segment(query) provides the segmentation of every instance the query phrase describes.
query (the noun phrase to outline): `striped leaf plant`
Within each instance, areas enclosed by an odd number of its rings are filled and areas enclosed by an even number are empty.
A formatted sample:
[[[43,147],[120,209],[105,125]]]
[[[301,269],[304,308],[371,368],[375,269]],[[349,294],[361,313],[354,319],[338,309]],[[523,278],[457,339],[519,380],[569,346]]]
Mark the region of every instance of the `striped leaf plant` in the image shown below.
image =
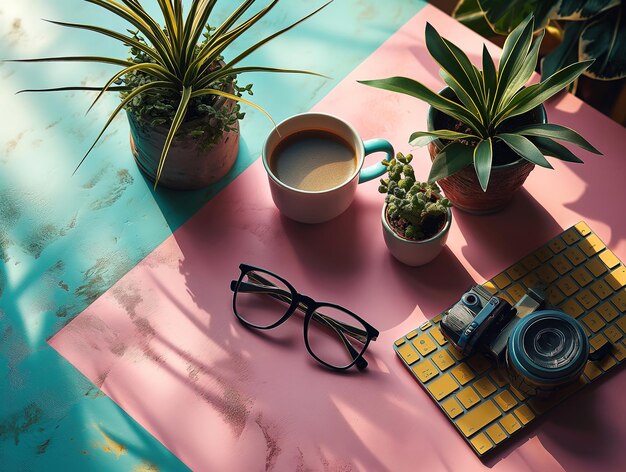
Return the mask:
[[[226,80],[234,80],[239,74],[253,72],[318,74],[309,71],[245,65],[239,65],[243,60],[270,41],[295,27],[330,4],[332,0],[299,20],[254,43],[232,58],[223,60],[231,45],[274,9],[280,0],[274,0],[246,19],[242,19],[257,0],[243,0],[219,26],[208,29],[210,18],[218,0],[193,0],[185,14],[182,0],[156,0],[164,21],[163,26],[145,10],[140,0],[85,0],[126,21],[131,27],[130,34],[95,25],[50,21],[57,25],[85,30],[112,38],[131,48],[135,52],[129,60],[98,56],[53,57],[18,60],[14,62],[89,62],[109,64],[121,67],[102,87],[79,86],[26,90],[19,92],[38,92],[80,90],[99,92],[91,105],[90,110],[106,92],[121,92],[122,101],[110,115],[102,130],[81,160],[76,169],[81,165],[119,112],[146,94],[175,95],[178,99],[169,124],[169,130],[161,154],[156,174],[155,187],[158,183],[171,144],[192,102],[207,96],[216,96],[244,103],[260,110],[271,119],[268,113],[256,104],[245,99],[238,94],[229,92],[222,86]],[[123,80],[141,73],[141,80]]]
[[[529,112],[566,87],[592,64],[592,60],[577,62],[557,71],[537,84],[527,85],[537,65],[539,49],[543,36],[543,30],[533,42],[534,17],[529,16],[508,35],[497,69],[487,48],[483,45],[482,70],[475,67],[461,49],[441,36],[429,23],[426,27],[425,38],[428,51],[441,67],[440,76],[457,97],[453,100],[431,90],[416,80],[400,77],[359,81],[366,85],[409,95],[425,101],[432,107],[464,125],[462,129],[443,129],[415,132],[410,137],[410,144],[423,147],[438,138],[447,144],[436,156],[433,161],[428,181],[431,183],[449,176],[473,164],[482,190],[487,191],[492,167],[494,143],[501,141],[520,157],[542,167],[553,168],[545,156],[551,156],[565,161],[581,163],[580,159],[558,141],[570,142],[592,153],[601,154],[597,149],[572,129],[560,125],[544,123],[522,125],[511,130],[510,118]]]

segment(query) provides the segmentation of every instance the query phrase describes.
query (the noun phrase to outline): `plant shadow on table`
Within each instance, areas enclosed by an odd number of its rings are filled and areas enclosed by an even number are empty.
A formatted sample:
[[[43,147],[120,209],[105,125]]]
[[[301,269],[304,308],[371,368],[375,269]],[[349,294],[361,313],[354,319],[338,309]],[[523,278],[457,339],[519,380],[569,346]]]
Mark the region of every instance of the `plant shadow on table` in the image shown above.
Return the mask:
[[[513,198],[512,202],[505,209],[490,215],[473,215],[458,210],[454,211],[456,221],[467,243],[462,250],[465,257],[472,267],[486,279],[492,277],[560,233],[563,229],[541,204],[523,187]]]

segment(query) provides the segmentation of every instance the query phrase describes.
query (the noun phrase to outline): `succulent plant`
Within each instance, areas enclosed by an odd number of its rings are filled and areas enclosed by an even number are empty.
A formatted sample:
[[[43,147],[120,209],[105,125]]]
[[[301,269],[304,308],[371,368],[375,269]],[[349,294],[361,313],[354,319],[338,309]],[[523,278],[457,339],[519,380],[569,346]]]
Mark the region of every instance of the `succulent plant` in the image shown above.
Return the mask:
[[[390,161],[385,160],[381,161],[387,168],[388,177],[380,180],[379,192],[386,194],[385,201],[387,205],[387,215],[390,220],[401,223],[392,225],[396,231],[403,227],[404,233],[399,236],[414,240],[424,239],[428,232],[425,227],[428,224],[433,225],[445,220],[451,203],[443,197],[437,184],[416,181],[414,169],[410,163],[414,156],[410,154],[397,153],[396,157]]]
[[[555,124],[528,124],[512,128],[509,119],[529,112],[566,87],[592,64],[593,60],[572,63],[538,83],[526,86],[536,68],[539,49],[544,32],[533,42],[534,19],[529,15],[506,39],[501,59],[497,69],[487,47],[483,46],[482,71],[472,64],[466,54],[457,46],[440,36],[433,26],[427,23],[425,35],[427,49],[441,67],[440,75],[456,96],[456,100],[452,100],[409,78],[396,77],[358,82],[371,86],[412,96],[425,101],[433,108],[447,115],[462,125],[460,129],[443,129],[412,133],[410,143],[415,146],[424,146],[438,138],[449,144],[434,158],[428,182],[434,182],[449,176],[473,164],[481,187],[486,191],[491,173],[494,143],[501,141],[516,154],[532,163],[551,169],[551,165],[544,156],[552,156],[565,161],[582,163],[580,159],[558,141],[570,142],[595,154],[602,154],[574,130]]]

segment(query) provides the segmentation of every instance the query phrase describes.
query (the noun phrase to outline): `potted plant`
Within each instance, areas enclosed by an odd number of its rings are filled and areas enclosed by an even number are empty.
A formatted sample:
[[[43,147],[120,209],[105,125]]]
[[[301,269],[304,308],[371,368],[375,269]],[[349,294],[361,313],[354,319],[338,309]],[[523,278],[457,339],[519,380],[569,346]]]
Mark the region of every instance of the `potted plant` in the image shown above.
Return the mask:
[[[382,224],[385,243],[394,257],[405,264],[412,266],[424,265],[434,259],[441,251],[446,243],[452,219],[449,199],[443,198],[437,184],[416,181],[413,168],[410,163],[413,157],[411,154],[405,155],[398,153],[394,159],[381,161],[387,168],[387,177],[380,180],[379,192],[386,194],[385,201],[382,212]]]
[[[438,94],[416,81],[402,76],[377,80],[359,81],[367,85],[412,96],[427,102],[430,106],[427,123],[428,131],[412,133],[410,143],[415,146],[428,145],[432,162],[428,183],[439,182],[444,192],[455,207],[473,213],[489,213],[504,207],[523,183],[535,165],[553,168],[544,156],[550,156],[570,162],[583,162],[558,141],[568,141],[596,154],[602,154],[576,132],[563,126],[548,123],[543,103],[577,78],[593,61],[578,62],[561,69],[537,84],[525,86],[535,70],[543,32],[532,42],[534,21],[531,15],[508,35],[497,70],[489,52],[483,46],[482,71],[472,65],[465,53],[452,43],[441,37],[431,25],[427,23],[425,36],[427,49],[441,67],[440,75],[448,86]]]
[[[138,0],[87,0],[128,22],[135,30],[127,34],[98,26],[51,21],[58,25],[90,31],[113,38],[130,47],[130,57],[126,59],[90,56],[26,59],[18,62],[62,61],[67,62],[98,62],[123,67],[102,87],[79,86],[25,91],[99,90],[90,110],[105,92],[117,91],[121,93],[121,102],[110,116],[103,129],[78,165],[77,170],[118,113],[125,108],[130,123],[131,147],[139,167],[156,185],[160,182],[168,187],[189,189],[207,186],[224,176],[234,164],[238,148],[238,120],[243,117],[238,102],[253,106],[269,116],[264,110],[242,97],[242,92],[251,92],[250,86],[238,87],[236,79],[239,74],[249,72],[277,72],[317,74],[307,71],[240,65],[241,61],[266,43],[289,30],[327,6],[329,2],[298,21],[254,43],[229,60],[223,58],[231,45],[274,8],[279,1],[274,0],[246,20],[239,21],[257,0],[244,0],[216,29],[208,26],[209,18],[218,1],[214,0],[193,0],[185,16],[181,0],[156,0],[165,21],[164,27],[147,13]]]

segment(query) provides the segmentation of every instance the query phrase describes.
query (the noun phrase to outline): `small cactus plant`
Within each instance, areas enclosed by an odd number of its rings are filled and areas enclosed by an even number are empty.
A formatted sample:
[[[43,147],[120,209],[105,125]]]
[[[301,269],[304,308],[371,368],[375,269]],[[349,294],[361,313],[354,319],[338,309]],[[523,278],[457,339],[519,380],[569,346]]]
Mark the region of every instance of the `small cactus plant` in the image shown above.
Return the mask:
[[[380,180],[381,184],[378,189],[380,193],[386,194],[387,214],[388,221],[394,230],[399,236],[412,240],[421,240],[430,238],[440,231],[447,218],[448,209],[451,205],[448,199],[443,197],[439,188],[436,183],[431,184],[417,181],[411,162],[413,156],[409,154],[405,155],[398,153],[395,158],[390,161],[385,160],[381,161],[387,168],[388,177]]]

